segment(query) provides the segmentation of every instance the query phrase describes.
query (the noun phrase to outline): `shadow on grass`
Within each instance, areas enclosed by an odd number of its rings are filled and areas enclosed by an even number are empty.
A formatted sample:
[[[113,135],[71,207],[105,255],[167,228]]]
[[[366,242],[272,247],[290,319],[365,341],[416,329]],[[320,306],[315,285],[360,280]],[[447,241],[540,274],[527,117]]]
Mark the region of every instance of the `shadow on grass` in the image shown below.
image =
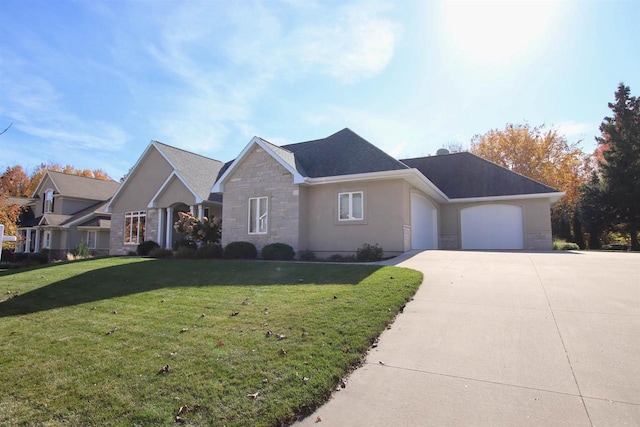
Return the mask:
[[[8,295],[9,299],[0,303],[0,318],[27,314],[97,301],[164,288],[223,286],[296,285],[310,284],[323,285],[332,284],[353,285],[357,284],[382,267],[374,265],[358,265],[312,264],[288,262],[222,261],[202,260],[142,260],[136,262],[92,269],[90,264],[76,265],[77,264],[55,265],[49,268],[70,268],[69,277],[21,294]],[[38,268],[23,270],[24,275],[37,270],[33,275],[34,284],[41,279],[46,270]],[[8,274],[4,271],[0,276],[0,280],[5,277],[15,273]]]

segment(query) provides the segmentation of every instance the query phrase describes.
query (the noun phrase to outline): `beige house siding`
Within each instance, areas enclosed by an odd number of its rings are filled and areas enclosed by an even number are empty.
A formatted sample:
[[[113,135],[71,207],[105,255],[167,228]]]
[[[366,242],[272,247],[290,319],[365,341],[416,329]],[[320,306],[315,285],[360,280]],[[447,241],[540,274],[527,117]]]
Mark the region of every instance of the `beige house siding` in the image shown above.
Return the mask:
[[[461,244],[460,223],[461,219],[460,211],[465,208],[482,205],[493,204],[508,204],[522,207],[524,216],[523,220],[524,234],[523,238],[525,250],[551,250],[552,240],[550,213],[550,204],[548,199],[541,198],[539,199],[525,199],[504,201],[461,203],[454,203],[442,205],[440,209],[441,215],[439,216],[440,236],[440,249],[451,250],[457,250],[461,249]]]
[[[386,180],[320,185],[306,188],[304,210],[306,217],[304,221],[306,232],[303,239],[305,246],[300,248],[312,251],[319,257],[325,257],[335,254],[352,254],[365,243],[381,245],[386,256],[403,253],[405,249],[405,236],[404,225],[408,224],[409,217],[406,210],[409,186],[402,180]],[[362,191],[364,195],[364,219],[360,221],[338,221],[338,194],[345,192],[357,192]]]
[[[259,147],[255,145],[228,177],[224,185],[224,202],[222,208],[222,246],[235,241],[247,241],[253,243],[259,251],[266,245],[272,243],[285,243],[291,245],[295,251],[299,250],[299,224],[300,207],[299,200],[300,189],[293,181],[293,176],[269,154]],[[249,199],[255,197],[268,197],[268,230],[266,234],[248,234],[248,211]]]
[[[178,178],[174,176],[170,181],[156,200],[155,206],[170,206],[177,203],[183,203],[189,206],[195,205],[196,201],[194,196]]]
[[[121,188],[111,206],[111,211],[114,213],[133,211],[142,211],[146,210],[149,203],[160,187],[171,173],[173,169],[160,153],[155,149],[151,149],[138,166],[131,172],[135,175],[129,176],[125,184],[125,187]]]

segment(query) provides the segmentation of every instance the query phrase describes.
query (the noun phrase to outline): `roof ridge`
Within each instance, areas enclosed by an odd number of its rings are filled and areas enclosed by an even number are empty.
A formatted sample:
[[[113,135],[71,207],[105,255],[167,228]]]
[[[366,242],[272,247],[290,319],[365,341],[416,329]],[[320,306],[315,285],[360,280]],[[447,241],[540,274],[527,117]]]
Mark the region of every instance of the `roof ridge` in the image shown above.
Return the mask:
[[[214,161],[223,164],[225,163],[221,161],[210,157],[205,156],[201,154],[197,153],[178,147],[167,144],[160,141],[154,140],[152,140],[152,142],[169,148],[184,152],[185,153],[197,156],[205,159]]]
[[[106,180],[98,178],[92,177],[88,177],[83,175],[79,175],[74,173],[69,173],[47,169],[47,173],[56,173],[62,175],[74,177],[81,178],[89,179],[104,182],[113,182],[117,183],[119,182],[113,179]]]

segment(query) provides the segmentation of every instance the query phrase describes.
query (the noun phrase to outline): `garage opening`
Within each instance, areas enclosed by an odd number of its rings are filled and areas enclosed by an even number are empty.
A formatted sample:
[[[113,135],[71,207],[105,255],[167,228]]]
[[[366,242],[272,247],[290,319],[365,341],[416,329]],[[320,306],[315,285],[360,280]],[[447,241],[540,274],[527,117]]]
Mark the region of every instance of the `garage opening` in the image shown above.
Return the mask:
[[[521,206],[502,204],[488,204],[461,209],[461,231],[462,249],[511,249],[515,250],[524,248],[523,211]]]
[[[412,249],[418,249],[422,250],[431,249],[438,249],[437,207],[426,198],[418,194],[412,193],[411,196],[411,245]]]

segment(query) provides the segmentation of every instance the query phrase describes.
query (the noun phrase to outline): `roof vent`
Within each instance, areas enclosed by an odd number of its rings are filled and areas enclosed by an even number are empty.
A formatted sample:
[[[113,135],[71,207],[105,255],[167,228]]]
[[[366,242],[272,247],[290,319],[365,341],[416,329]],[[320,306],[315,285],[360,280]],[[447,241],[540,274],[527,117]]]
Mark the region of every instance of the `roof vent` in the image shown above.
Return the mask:
[[[441,148],[437,150],[436,155],[444,155],[449,154],[449,150],[445,148]]]

